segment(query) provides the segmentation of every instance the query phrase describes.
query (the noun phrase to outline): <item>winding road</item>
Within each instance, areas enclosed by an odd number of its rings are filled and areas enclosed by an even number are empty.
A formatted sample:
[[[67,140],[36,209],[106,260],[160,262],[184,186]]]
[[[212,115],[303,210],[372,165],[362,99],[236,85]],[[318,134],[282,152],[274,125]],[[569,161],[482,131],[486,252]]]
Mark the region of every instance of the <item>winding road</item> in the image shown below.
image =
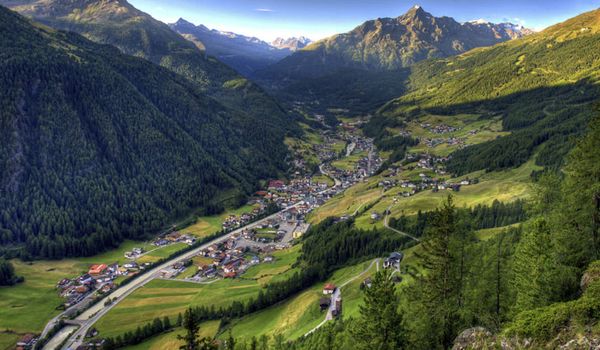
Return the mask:
[[[378,271],[379,269],[379,263],[380,259],[378,258],[373,260],[369,266],[364,270],[358,274],[339,285],[331,296],[331,303],[328,310],[324,320],[312,329],[303,336],[307,336],[315,331],[324,325],[327,321],[333,320],[334,316],[333,317],[333,312],[335,308],[335,301],[341,298],[341,289],[365,274],[376,264]]]
[[[413,236],[407,233],[398,230],[389,226],[388,222],[389,218],[390,212],[393,206],[393,204],[386,209],[386,214],[384,218],[384,222],[383,223],[384,227],[392,231],[405,236],[414,240],[420,243],[420,239]]]

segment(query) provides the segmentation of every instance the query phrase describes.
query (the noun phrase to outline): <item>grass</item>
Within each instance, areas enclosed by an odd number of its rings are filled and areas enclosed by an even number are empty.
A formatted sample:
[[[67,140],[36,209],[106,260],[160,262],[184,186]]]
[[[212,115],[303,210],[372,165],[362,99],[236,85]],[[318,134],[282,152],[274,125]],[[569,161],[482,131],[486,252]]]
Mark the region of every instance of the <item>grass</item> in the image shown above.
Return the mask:
[[[361,159],[367,156],[367,152],[366,151],[362,151],[360,152],[354,153],[351,155],[338,160],[333,161],[331,164],[334,167],[343,170],[353,170],[360,159]]]
[[[312,223],[317,223],[328,217],[335,216],[349,215],[354,213],[358,209],[373,202],[378,200],[382,195],[381,189],[376,187],[377,182],[372,180],[366,183],[359,183],[333,198],[313,212],[309,216],[308,221]]]
[[[470,178],[479,177],[480,183],[461,187],[460,192],[441,191],[435,193],[430,190],[426,190],[408,198],[398,197],[398,202],[391,207],[391,216],[414,215],[420,210],[425,211],[434,210],[452,192],[457,207],[470,207],[480,204],[490,205],[495,199],[504,202],[511,202],[517,199],[527,198],[530,194],[530,185],[531,181],[529,176],[532,170],[538,169],[531,160],[518,168],[497,172],[469,174]],[[393,202],[393,198],[404,189],[394,188],[386,193],[371,211],[384,212]],[[372,224],[369,211],[356,219],[356,226],[366,229],[383,226],[382,220]]]
[[[155,350],[174,349],[178,349],[183,342],[177,339],[177,335],[182,335],[186,332],[181,328],[177,328],[174,330],[154,337],[137,345],[122,348],[125,350]],[[200,324],[199,337],[214,337],[218,331],[220,325],[220,321],[208,321]]]
[[[520,223],[510,225],[501,227],[497,227],[486,229],[482,229],[475,232],[476,237],[480,240],[483,241],[488,240],[498,234],[510,228],[515,228],[521,225]]]
[[[261,263],[251,267],[241,276],[245,279],[257,280],[262,285],[264,285],[273,279],[273,277],[289,272],[293,263],[295,263],[300,254],[301,245],[296,245],[287,250],[274,252],[272,255],[274,257],[274,261],[270,263]]]
[[[301,246],[294,246],[288,250],[272,253],[276,260],[271,264],[261,264],[251,268],[242,278],[219,280],[210,284],[200,284],[174,280],[154,280],[133,293],[104,316],[96,325],[102,336],[114,336],[133,330],[151,321],[156,317],[168,316],[174,319],[189,306],[227,307],[234,301],[245,301],[256,296],[264,284],[270,280],[277,278],[285,278],[290,272],[291,265],[299,254]]]
[[[188,245],[184,243],[175,243],[168,245],[159,249],[152,251],[136,260],[139,263],[155,262],[161,259],[166,258],[172,254],[187,247]]]
[[[199,238],[202,238],[210,235],[222,230],[222,225],[226,218],[230,215],[239,215],[250,212],[257,206],[253,205],[246,205],[236,209],[230,209],[219,215],[213,216],[198,217],[196,223],[179,231],[185,234],[191,234]]]
[[[283,302],[233,322],[231,326],[222,333],[223,338],[227,336],[230,329],[234,337],[243,341],[248,340],[253,336],[259,337],[264,334],[272,337],[277,334],[281,334],[287,339],[295,339],[302,336],[321,322],[325,316],[325,312],[321,312],[318,303],[322,295],[323,282],[312,286]],[[374,265],[369,272],[342,288],[343,310],[344,317],[355,315],[358,311],[358,306],[362,300],[362,294],[359,289],[361,281],[375,271]],[[338,270],[328,281],[338,285],[361,273],[370,265],[370,261]]]
[[[96,255],[92,257],[77,258],[77,261],[84,263],[90,264],[103,263],[112,263],[116,262],[121,265],[129,261],[129,260],[124,257],[124,253],[131,250],[135,247],[140,247],[144,249],[144,251],[149,251],[157,248],[148,242],[142,242],[127,240],[120,244],[118,248]]]
[[[10,330],[20,334],[41,332],[48,320],[57,315],[60,311],[55,308],[64,302],[58,295],[54,287],[58,281],[65,277],[75,277],[80,273],[87,270],[87,264],[83,264],[75,260],[55,261],[36,261],[32,263],[26,263],[16,260],[11,261],[16,269],[17,274],[25,277],[25,281],[15,286],[7,287],[0,287],[0,331]],[[0,344],[12,342],[15,338],[14,334],[0,333]]]
[[[7,333],[0,333],[0,350],[11,350],[15,349],[15,345],[18,340],[19,340],[21,336],[17,334]]]

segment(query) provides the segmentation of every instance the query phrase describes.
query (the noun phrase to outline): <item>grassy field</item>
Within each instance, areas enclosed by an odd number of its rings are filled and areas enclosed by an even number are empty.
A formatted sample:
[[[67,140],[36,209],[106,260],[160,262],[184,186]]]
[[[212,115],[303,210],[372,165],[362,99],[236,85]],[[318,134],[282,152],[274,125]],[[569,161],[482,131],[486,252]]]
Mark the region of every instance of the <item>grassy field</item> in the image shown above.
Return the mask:
[[[15,349],[15,345],[18,340],[19,340],[21,336],[17,334],[7,333],[0,333],[0,350],[11,350]]]
[[[205,306],[224,307],[228,306],[234,301],[245,301],[257,295],[263,284],[272,279],[286,277],[290,272],[291,265],[299,254],[299,245],[289,249],[271,254],[276,258],[272,264],[261,264],[251,268],[242,278],[221,280],[208,284],[202,284],[173,280],[155,280],[134,292],[112,310],[97,323],[97,327],[102,336],[115,336],[131,330],[152,321],[156,317],[168,316],[174,319],[178,313],[183,312],[189,306]]]
[[[503,136],[510,133],[502,131],[501,117],[480,119],[480,115],[474,114],[460,114],[458,115],[424,115],[415,120],[409,122],[406,127],[406,131],[410,132],[411,136],[423,139],[441,139],[456,138],[465,139],[465,145],[472,145],[492,140],[499,136]],[[423,143],[411,148],[410,152],[422,153],[426,152],[438,156],[446,156],[458,149],[458,145],[450,145],[445,142],[433,147],[429,147]],[[422,123],[427,123],[432,126],[441,125],[446,125],[459,129],[452,132],[441,134],[437,134],[421,126]],[[399,133],[401,130],[389,129],[394,133]]]
[[[184,243],[174,243],[161,248],[151,251],[137,259],[137,262],[140,263],[155,262],[161,259],[166,258],[172,254],[187,247],[188,245]]]
[[[360,151],[362,152],[358,152],[354,153],[347,157],[343,157],[342,159],[336,160],[331,163],[332,166],[342,170],[353,170],[360,159],[361,159],[367,156],[367,152],[365,151]]]
[[[382,213],[392,204],[392,216],[416,214],[419,210],[426,211],[435,209],[451,192],[458,207],[470,207],[479,204],[490,204],[495,199],[506,202],[510,202],[520,198],[527,198],[530,193],[530,173],[540,168],[531,160],[518,168],[504,171],[485,173],[481,171],[450,180],[457,181],[467,177],[480,179],[480,183],[462,187],[459,192],[442,191],[435,193],[429,190],[418,193],[411,197],[406,198],[401,195],[406,189],[399,187],[395,187],[385,192],[376,184],[383,179],[381,174],[370,178],[368,182],[357,184],[341,194],[333,198],[310,214],[308,220],[312,223],[317,223],[328,217],[333,216],[351,215],[359,209],[364,212],[356,218],[356,226],[367,229],[382,226],[382,220],[374,221],[369,217],[372,212]],[[398,174],[396,179],[411,179],[418,175],[422,170],[416,169]],[[364,211],[364,205],[373,206],[368,210]],[[397,198],[397,203],[394,204],[394,198]]]
[[[264,285],[270,281],[275,277],[281,278],[282,274],[287,276],[297,270],[291,268],[291,264],[295,263],[300,254],[301,245],[296,245],[289,249],[282,251],[277,251],[272,254],[271,255],[275,258],[273,262],[269,263],[263,263],[250,267],[242,276],[242,278],[247,279],[256,280],[262,285]]]
[[[80,262],[89,264],[104,263],[113,263],[117,262],[121,265],[130,260],[124,258],[124,253],[131,250],[135,247],[140,247],[144,249],[144,251],[149,251],[157,248],[149,242],[140,242],[136,241],[126,240],[117,248],[91,257],[77,258],[76,260]]]
[[[259,337],[264,334],[271,336],[281,334],[287,339],[295,339],[305,334],[321,322],[325,316],[325,312],[321,312],[318,303],[322,295],[322,288],[324,283],[319,283],[283,302],[233,322],[230,328],[233,336],[242,340],[247,340],[254,336]],[[376,270],[374,265],[368,272],[342,288],[343,310],[344,317],[355,315],[358,311],[358,306],[362,300],[362,295],[359,288],[362,281]],[[369,261],[335,271],[337,272],[327,281],[339,285],[364,271],[372,263]],[[227,336],[229,328],[222,333],[223,338]]]
[[[11,287],[0,287],[0,331],[10,330],[20,334],[40,332],[48,320],[57,315],[60,311],[55,309],[64,301],[58,295],[54,287],[58,281],[65,277],[75,277],[80,273],[87,270],[88,265],[74,260],[56,261],[38,261],[31,263],[26,263],[16,260],[11,261],[15,267],[17,274],[25,277],[25,282]],[[15,336],[11,334],[0,333],[0,344],[5,344],[14,341]]]
[[[201,217],[197,219],[196,223],[179,231],[182,233],[187,234],[191,234],[199,238],[205,237],[212,234],[216,233],[222,229],[222,224],[226,218],[230,215],[241,215],[241,214],[250,212],[257,206],[251,205],[246,205],[239,208],[227,210],[223,213],[219,215],[213,216]]]
[[[178,328],[173,331],[159,335],[137,345],[123,348],[125,350],[155,350],[178,349],[182,345],[182,341],[178,340],[176,336],[185,334],[184,329]],[[218,331],[220,323],[220,321],[208,321],[201,324],[199,335],[201,337],[214,337]]]
[[[377,181],[371,181],[364,183],[359,183],[333,198],[313,212],[309,216],[308,221],[312,223],[317,223],[331,216],[341,216],[345,214],[353,214],[357,209],[361,209],[362,207],[378,200],[382,195],[381,189],[376,187]]]

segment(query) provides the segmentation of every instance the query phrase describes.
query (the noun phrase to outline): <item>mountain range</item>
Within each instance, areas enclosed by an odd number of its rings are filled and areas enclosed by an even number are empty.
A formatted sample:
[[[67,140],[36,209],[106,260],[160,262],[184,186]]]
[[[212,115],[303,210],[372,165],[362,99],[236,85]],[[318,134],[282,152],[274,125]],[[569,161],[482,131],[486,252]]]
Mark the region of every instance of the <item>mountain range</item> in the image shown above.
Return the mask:
[[[462,53],[477,47],[488,46],[530,34],[530,30],[508,23],[495,24],[479,21],[460,23],[449,17],[435,17],[419,6],[414,6],[404,15],[394,18],[379,18],[365,22],[349,32],[332,36],[316,42],[286,58],[262,72],[261,77],[278,81],[321,77],[343,68],[354,68],[372,70],[396,70],[426,59],[446,57]]]
[[[299,38],[291,38],[285,39],[279,38],[270,44],[255,37],[250,37],[230,32],[219,31],[214,29],[210,29],[203,25],[196,26],[192,23],[180,18],[178,21],[169,25],[172,29],[191,41],[196,43],[210,55],[216,57],[245,76],[250,76],[254,72],[275,63],[288,56],[300,48],[304,47],[310,40],[303,37]]]
[[[280,36],[270,43],[273,46],[280,49],[287,49],[294,52],[303,48],[310,44],[313,41],[303,36],[299,37],[282,38]]]

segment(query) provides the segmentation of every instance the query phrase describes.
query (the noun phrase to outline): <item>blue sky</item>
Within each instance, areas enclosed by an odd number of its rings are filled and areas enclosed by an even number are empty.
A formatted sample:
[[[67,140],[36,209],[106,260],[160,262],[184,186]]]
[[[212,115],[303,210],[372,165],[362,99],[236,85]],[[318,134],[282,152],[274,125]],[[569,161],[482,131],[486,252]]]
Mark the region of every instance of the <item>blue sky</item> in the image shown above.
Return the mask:
[[[530,28],[538,30],[586,11],[600,7],[600,0],[365,0],[128,0],[135,6],[164,22],[173,22],[182,17],[195,24],[203,24],[210,28],[231,31],[241,34],[255,36],[265,40],[271,40],[279,36],[287,37],[304,35],[314,40],[334,34],[348,31],[366,20],[382,17],[397,17],[416,4],[436,16],[450,16],[461,22],[476,19],[483,19],[493,22],[509,21],[522,24]]]

